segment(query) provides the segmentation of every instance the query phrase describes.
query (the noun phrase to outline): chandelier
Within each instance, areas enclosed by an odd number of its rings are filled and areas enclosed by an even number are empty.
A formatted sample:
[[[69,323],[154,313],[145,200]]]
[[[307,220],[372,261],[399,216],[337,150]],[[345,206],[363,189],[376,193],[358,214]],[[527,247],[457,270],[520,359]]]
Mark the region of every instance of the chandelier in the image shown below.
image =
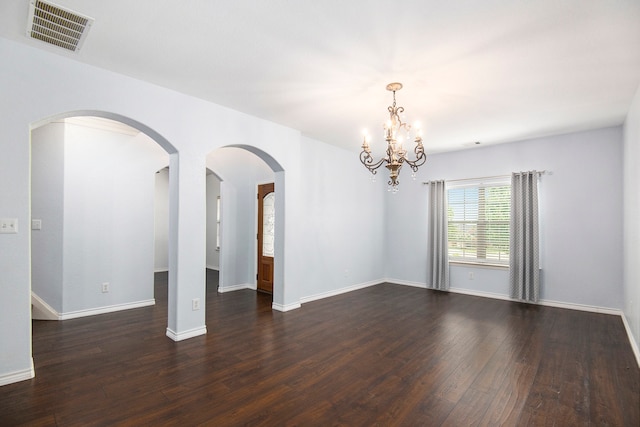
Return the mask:
[[[389,171],[390,178],[388,182],[389,190],[394,193],[398,191],[397,187],[399,183],[398,178],[400,171],[404,163],[408,164],[412,170],[412,178],[414,178],[418,168],[424,164],[426,160],[426,156],[422,142],[422,131],[418,124],[413,125],[416,129],[414,138],[411,137],[411,125],[402,121],[401,116],[404,112],[404,108],[396,105],[395,93],[403,87],[401,83],[391,83],[386,86],[387,91],[393,91],[393,104],[388,107],[389,118],[384,125],[384,133],[387,143],[386,156],[375,162],[371,154],[371,150],[369,144],[369,136],[365,129],[364,134],[364,140],[362,144],[362,151],[360,154],[360,160],[365,167],[374,175],[377,173],[377,169],[384,164]],[[407,152],[403,147],[403,141],[414,139],[415,145],[414,152],[416,157],[414,161],[407,158]]]

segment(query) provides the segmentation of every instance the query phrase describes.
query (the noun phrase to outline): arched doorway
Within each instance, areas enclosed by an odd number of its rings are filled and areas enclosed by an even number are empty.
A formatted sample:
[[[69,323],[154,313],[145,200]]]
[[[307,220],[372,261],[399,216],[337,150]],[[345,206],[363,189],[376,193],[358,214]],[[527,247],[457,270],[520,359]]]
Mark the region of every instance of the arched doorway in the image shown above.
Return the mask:
[[[175,151],[167,141],[151,131],[160,141],[152,138],[142,130],[150,131],[146,127],[128,118],[105,112],[82,111],[65,113],[32,124],[32,182],[31,215],[34,220],[32,226],[32,292],[58,320],[62,320],[153,304],[153,233],[154,174],[157,169],[169,162],[169,149]]]
[[[257,186],[270,182],[275,184],[276,200],[275,212],[284,212],[284,169],[271,155],[255,147],[246,145],[229,145],[212,151],[207,157],[207,167],[216,172],[223,180],[221,187],[221,206],[222,210],[220,257],[220,281],[219,292],[226,292],[241,289],[256,289],[257,259]],[[273,308],[281,310],[284,291],[284,271],[283,266],[284,244],[284,224],[283,215],[276,215],[275,232],[273,284]]]

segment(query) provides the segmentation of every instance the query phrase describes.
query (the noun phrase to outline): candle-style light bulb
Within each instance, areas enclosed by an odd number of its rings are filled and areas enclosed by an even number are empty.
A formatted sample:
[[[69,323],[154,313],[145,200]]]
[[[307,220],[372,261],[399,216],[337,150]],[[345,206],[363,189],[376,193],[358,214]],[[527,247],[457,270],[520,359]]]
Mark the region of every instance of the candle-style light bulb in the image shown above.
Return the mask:
[[[416,134],[415,132],[416,138],[416,142],[420,141],[422,140],[423,132],[420,122],[415,122],[414,126],[416,130]]]
[[[365,151],[370,153],[369,140],[369,135],[367,130],[365,129],[363,129],[363,142],[361,147],[365,150]]]

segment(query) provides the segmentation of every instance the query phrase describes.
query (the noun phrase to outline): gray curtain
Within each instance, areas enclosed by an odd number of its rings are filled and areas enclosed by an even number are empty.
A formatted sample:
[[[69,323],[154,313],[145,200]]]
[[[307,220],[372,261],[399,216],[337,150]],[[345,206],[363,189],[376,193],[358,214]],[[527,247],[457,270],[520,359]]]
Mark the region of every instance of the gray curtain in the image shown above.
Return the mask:
[[[440,290],[449,290],[449,284],[448,241],[447,234],[447,200],[445,186],[445,182],[441,180],[429,182],[429,240],[428,244],[429,248],[429,261],[430,283],[426,284],[430,288]]]
[[[511,208],[510,231],[510,298],[533,302],[537,302],[539,298],[539,237],[538,214],[538,196],[537,185],[538,173],[534,171],[513,173],[511,183]]]

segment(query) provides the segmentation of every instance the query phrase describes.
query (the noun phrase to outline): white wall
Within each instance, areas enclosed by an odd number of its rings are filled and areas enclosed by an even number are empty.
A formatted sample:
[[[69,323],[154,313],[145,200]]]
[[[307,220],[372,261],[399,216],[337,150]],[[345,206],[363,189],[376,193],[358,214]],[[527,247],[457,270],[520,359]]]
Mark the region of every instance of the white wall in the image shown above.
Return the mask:
[[[74,312],[94,308],[145,301],[153,299],[154,202],[155,172],[168,163],[168,155],[159,145],[141,132],[134,136],[73,124],[65,124],[65,167],[64,238],[64,285],[63,312]],[[101,283],[110,283],[110,290],[107,294],[101,291]]]
[[[63,313],[63,246],[64,196],[64,139],[65,127],[64,123],[53,123],[32,130],[32,181],[31,186],[32,218],[42,220],[42,230],[33,230],[31,235],[32,273],[32,291],[59,313]]]
[[[624,126],[624,315],[632,334],[637,358],[640,364],[640,352],[638,348],[640,341],[640,199],[640,86],[635,96]]]
[[[431,155],[421,170],[420,180],[469,178],[509,174],[514,171],[534,170],[546,170],[551,173],[542,176],[539,189],[541,206],[541,251],[542,281],[541,298],[545,300],[616,309],[622,308],[622,128],[616,127],[485,147],[469,150]],[[411,181],[405,177],[399,193],[387,197],[387,235],[389,245],[387,277],[402,282],[426,285],[427,192],[424,185],[408,185]],[[451,266],[451,288],[491,293],[503,296],[508,296],[508,271]],[[474,280],[469,280],[468,271],[474,271]]]
[[[384,277],[385,253],[385,216],[384,203],[386,194],[382,176],[375,183],[371,183],[371,175],[359,162],[357,152],[348,152],[304,137],[301,152],[305,174],[304,190],[298,203],[305,226],[300,235],[303,250],[306,256],[296,259],[306,274],[300,288],[302,301],[306,301],[329,295],[340,289],[347,289],[379,281]]]

